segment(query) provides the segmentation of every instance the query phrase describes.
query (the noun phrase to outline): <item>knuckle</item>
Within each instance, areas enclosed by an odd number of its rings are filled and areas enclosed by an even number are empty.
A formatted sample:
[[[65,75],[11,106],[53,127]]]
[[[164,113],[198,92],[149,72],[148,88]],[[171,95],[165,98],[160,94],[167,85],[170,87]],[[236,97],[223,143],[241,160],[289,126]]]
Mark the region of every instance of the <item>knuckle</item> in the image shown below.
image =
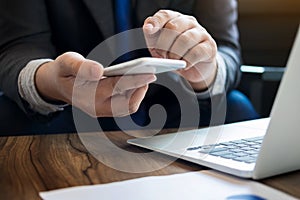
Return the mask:
[[[186,18],[193,23],[198,23],[197,19],[193,16],[189,15],[186,15]]]
[[[213,49],[214,53],[218,52],[217,51],[217,45],[215,41],[216,40],[211,39],[211,45]]]
[[[189,54],[188,58],[190,63],[194,64],[200,61],[208,61],[214,59],[217,53],[217,46],[214,40],[212,39],[208,40],[205,40],[207,41],[200,43],[192,48],[189,52]]]
[[[150,16],[146,18],[145,21],[147,23],[152,21],[153,17]]]
[[[161,18],[170,18],[171,15],[170,11],[171,13],[171,11],[163,9],[161,10],[160,10],[157,12],[157,16]]]
[[[83,62],[84,61],[80,59],[80,60],[77,58],[81,58],[80,54],[78,54],[74,52],[67,52],[63,54],[58,57],[57,57],[56,61],[58,64],[58,65],[62,67],[66,67],[79,68]]]
[[[208,50],[206,50],[207,52],[208,60],[210,60],[216,57],[217,51],[217,47],[216,43],[212,38],[210,41],[209,39],[208,45],[206,49]]]
[[[179,45],[183,46],[185,45],[193,42],[194,44],[195,40],[195,33],[190,31],[186,31],[188,32],[184,32],[178,39]]]
[[[69,57],[74,56],[75,53],[73,52],[64,52],[66,53],[62,54],[62,56]]]
[[[167,58],[174,59],[179,59],[184,55],[180,52],[178,52],[174,50],[175,51],[168,52],[167,54]]]
[[[165,26],[164,27],[164,28],[172,30],[176,30],[177,28],[177,24],[171,21],[167,22]]]
[[[74,60],[72,59],[76,56],[77,57],[78,56],[77,53],[73,52],[68,52],[64,53],[58,57],[60,61],[61,60]]]
[[[198,27],[199,31],[206,33],[207,35],[208,33],[205,27],[204,27],[198,23],[197,29]]]
[[[199,45],[197,45],[197,46],[193,48],[190,52],[190,60],[189,62],[193,64],[197,63],[199,59],[203,54],[203,48]]]
[[[156,17],[157,17],[160,22],[167,21],[181,15],[181,14],[175,11],[168,10],[164,9],[160,10],[153,16]]]
[[[63,66],[65,62],[66,59],[69,59],[70,55],[69,57],[69,52],[67,53],[65,53],[57,57],[55,61],[61,66]]]

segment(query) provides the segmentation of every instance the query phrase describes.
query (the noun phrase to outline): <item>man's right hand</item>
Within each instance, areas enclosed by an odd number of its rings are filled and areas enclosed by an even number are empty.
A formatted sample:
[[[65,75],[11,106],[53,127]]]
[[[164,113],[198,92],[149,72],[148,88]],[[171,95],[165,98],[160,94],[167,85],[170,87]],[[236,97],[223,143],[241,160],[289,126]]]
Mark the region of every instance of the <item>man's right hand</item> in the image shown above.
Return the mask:
[[[44,64],[36,71],[35,82],[38,92],[45,100],[56,101],[63,101],[76,107],[94,117],[116,117],[125,116],[136,112],[140,104],[143,99],[148,88],[148,84],[155,81],[157,77],[153,74],[141,75],[130,75],[114,77],[103,77],[103,66],[97,62],[86,59],[79,54],[71,52],[60,55],[56,60]]]

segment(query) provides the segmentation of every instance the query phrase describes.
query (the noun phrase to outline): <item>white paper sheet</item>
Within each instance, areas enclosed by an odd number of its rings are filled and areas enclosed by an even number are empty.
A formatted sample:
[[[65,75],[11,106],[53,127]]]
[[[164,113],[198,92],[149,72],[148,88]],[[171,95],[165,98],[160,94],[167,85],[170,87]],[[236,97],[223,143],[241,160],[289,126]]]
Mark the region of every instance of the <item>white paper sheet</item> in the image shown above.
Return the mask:
[[[50,191],[46,192],[41,192],[40,195],[44,200],[115,200],[121,199],[140,200],[158,200],[162,199],[183,200],[203,199],[208,200],[262,200],[266,199],[271,200],[282,200],[297,199],[282,192],[257,182],[250,180],[241,179],[215,172],[216,171],[206,170],[208,171],[192,172],[174,175],[147,177],[125,181],[96,185],[75,187]]]

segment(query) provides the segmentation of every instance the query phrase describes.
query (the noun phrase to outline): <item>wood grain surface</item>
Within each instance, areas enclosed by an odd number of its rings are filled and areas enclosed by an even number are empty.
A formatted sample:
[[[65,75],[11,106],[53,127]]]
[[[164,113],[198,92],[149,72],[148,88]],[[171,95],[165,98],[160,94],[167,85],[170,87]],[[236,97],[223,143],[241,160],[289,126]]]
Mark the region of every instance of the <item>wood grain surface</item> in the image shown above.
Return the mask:
[[[20,136],[0,137],[0,199],[20,199],[29,200],[40,199],[38,192],[74,186],[107,183],[141,177],[173,174],[194,171],[198,171],[206,168],[181,160],[175,160],[171,157],[155,153],[127,144],[126,141],[130,136],[121,132],[107,132],[105,133],[85,133],[93,137],[104,137],[109,140],[119,148],[125,151],[133,153],[137,156],[134,163],[127,158],[109,149],[102,148],[101,153],[101,158],[105,163],[96,160],[97,154],[90,154],[85,147],[77,134],[36,135],[34,136]],[[291,173],[263,180],[261,182],[300,198],[300,171]],[[158,170],[139,173],[134,173],[135,169],[142,169],[146,165]],[[108,167],[107,163],[113,164],[117,163],[118,168],[109,166]],[[164,166],[165,163],[169,163],[168,165]]]

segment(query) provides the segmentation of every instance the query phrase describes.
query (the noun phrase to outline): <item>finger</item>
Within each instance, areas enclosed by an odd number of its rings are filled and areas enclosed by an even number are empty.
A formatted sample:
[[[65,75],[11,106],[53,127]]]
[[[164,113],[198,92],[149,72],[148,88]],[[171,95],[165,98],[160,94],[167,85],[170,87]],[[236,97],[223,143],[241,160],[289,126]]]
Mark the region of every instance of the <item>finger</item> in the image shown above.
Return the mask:
[[[200,43],[195,46],[188,51],[184,56],[184,60],[186,60],[188,64],[188,66],[184,69],[186,70],[198,63],[201,62],[210,62],[216,55],[217,49],[216,45],[213,40],[207,40],[205,41]]]
[[[175,30],[172,30],[164,28],[165,29],[162,29],[160,34],[157,40],[157,42],[153,48],[153,49],[157,55],[159,55],[160,58],[167,58],[167,55],[171,47],[175,41],[176,39],[180,34],[181,33]]]
[[[83,56],[77,53],[73,52],[69,52],[63,54],[56,59],[62,70],[63,75],[66,76],[75,76],[81,79],[86,80],[92,80],[90,81],[98,80],[102,77],[103,73],[103,66],[100,64],[94,61],[85,59]]]
[[[203,30],[197,27],[198,28],[193,28],[186,31],[181,34],[177,37],[170,50],[167,57],[173,59],[180,59],[191,49],[198,44],[203,42],[207,40],[208,39],[207,34],[204,34]]]
[[[90,108],[88,112],[91,116],[112,116],[112,112],[111,103],[112,99],[116,99],[114,106],[116,106],[117,113],[121,112],[124,113],[126,112],[123,110],[128,110],[128,108],[125,109],[124,103],[128,104],[130,96],[130,91],[145,87],[148,87],[148,84],[157,78],[153,75],[136,75],[130,76],[123,77],[127,79],[122,82],[117,81],[122,77],[111,77],[102,79],[99,83],[93,82],[87,82],[88,86],[86,87],[87,91],[91,91],[91,92],[95,91],[94,96],[89,97],[91,101],[95,100],[94,103],[90,103],[91,105],[95,105],[95,112]],[[116,89],[116,84],[122,89]],[[97,86],[95,87],[92,84],[97,83]],[[88,89],[91,85],[93,88]],[[124,86],[127,89],[123,89]],[[80,104],[85,102],[79,102]],[[117,90],[119,92],[114,92]]]
[[[126,116],[130,114],[135,113],[138,109],[142,100],[144,98],[148,88],[148,86],[147,85],[137,89],[133,89],[126,92],[126,95],[115,95],[110,98],[105,104],[107,106],[103,106],[103,104],[101,104],[101,108],[99,107],[97,114],[98,117],[102,116],[109,117],[119,117]]]
[[[118,94],[122,94],[129,90],[139,88],[149,84],[150,83],[155,81],[156,80],[156,76],[152,74],[147,74],[143,75],[131,75],[119,77],[112,77],[106,78],[101,80],[99,84],[99,88],[103,88],[99,91],[103,95],[107,97],[111,96],[118,93]]]
[[[143,27],[144,34],[147,44],[150,48],[154,46],[156,43],[158,35],[159,37],[159,32],[165,25],[168,21],[181,15],[180,13],[174,11],[166,10],[161,10],[159,11],[151,17],[148,17],[145,21]]]
[[[182,76],[187,80],[191,82],[198,82],[202,80],[203,78],[202,74],[200,70],[201,69],[195,68],[190,68],[187,70],[182,70],[178,72],[181,76]]]
[[[148,17],[145,21],[144,25],[146,33],[151,35],[155,33],[159,30],[163,28],[167,22],[174,18],[179,17],[181,14],[178,12],[173,11],[169,10],[160,10],[151,17]]]
[[[77,72],[77,77],[84,80],[93,81],[97,81],[101,79],[103,75],[104,70],[102,65],[99,63],[95,61],[89,60],[86,59],[81,65],[79,69]]]
[[[165,25],[161,32],[157,41],[156,47],[163,58],[169,58],[168,53],[176,40],[181,34],[188,30],[197,27],[195,26],[199,26],[197,20],[193,17],[185,15],[181,15],[168,21]],[[186,48],[184,44],[181,48],[184,49]]]
[[[144,98],[146,93],[148,89],[148,85],[146,85],[144,86],[139,88],[133,91],[133,92],[130,98],[129,105],[129,110],[130,114],[135,113],[138,109],[140,105],[140,104]]]
[[[135,113],[138,109],[141,103],[144,98],[148,88],[148,85],[136,89],[130,90],[128,90],[126,95],[117,95],[112,97],[111,105],[112,105],[113,116],[117,116],[120,117]]]
[[[207,89],[213,82],[215,79],[217,71],[216,68],[216,64],[208,62],[200,62],[193,67],[187,70],[185,70],[178,72],[180,74],[187,80],[189,81],[194,90],[199,91]]]
[[[128,109],[129,111],[127,104],[128,106],[128,101],[129,101],[125,95],[115,95],[105,101],[105,104],[100,104],[98,107],[96,101],[96,113],[97,117],[118,117],[125,116],[129,114]]]
[[[140,75],[136,75],[126,76],[122,76],[120,79],[115,85],[119,85],[118,86],[121,92],[124,92],[128,90],[135,89],[142,87],[151,83],[155,81],[156,81],[156,76],[153,74],[144,74]]]
[[[79,69],[83,61],[85,60],[83,56],[77,53],[73,52],[67,52],[57,57],[56,61],[59,65],[62,70],[62,72],[66,74],[67,75],[71,75],[76,76],[77,72],[76,68],[77,69]]]

